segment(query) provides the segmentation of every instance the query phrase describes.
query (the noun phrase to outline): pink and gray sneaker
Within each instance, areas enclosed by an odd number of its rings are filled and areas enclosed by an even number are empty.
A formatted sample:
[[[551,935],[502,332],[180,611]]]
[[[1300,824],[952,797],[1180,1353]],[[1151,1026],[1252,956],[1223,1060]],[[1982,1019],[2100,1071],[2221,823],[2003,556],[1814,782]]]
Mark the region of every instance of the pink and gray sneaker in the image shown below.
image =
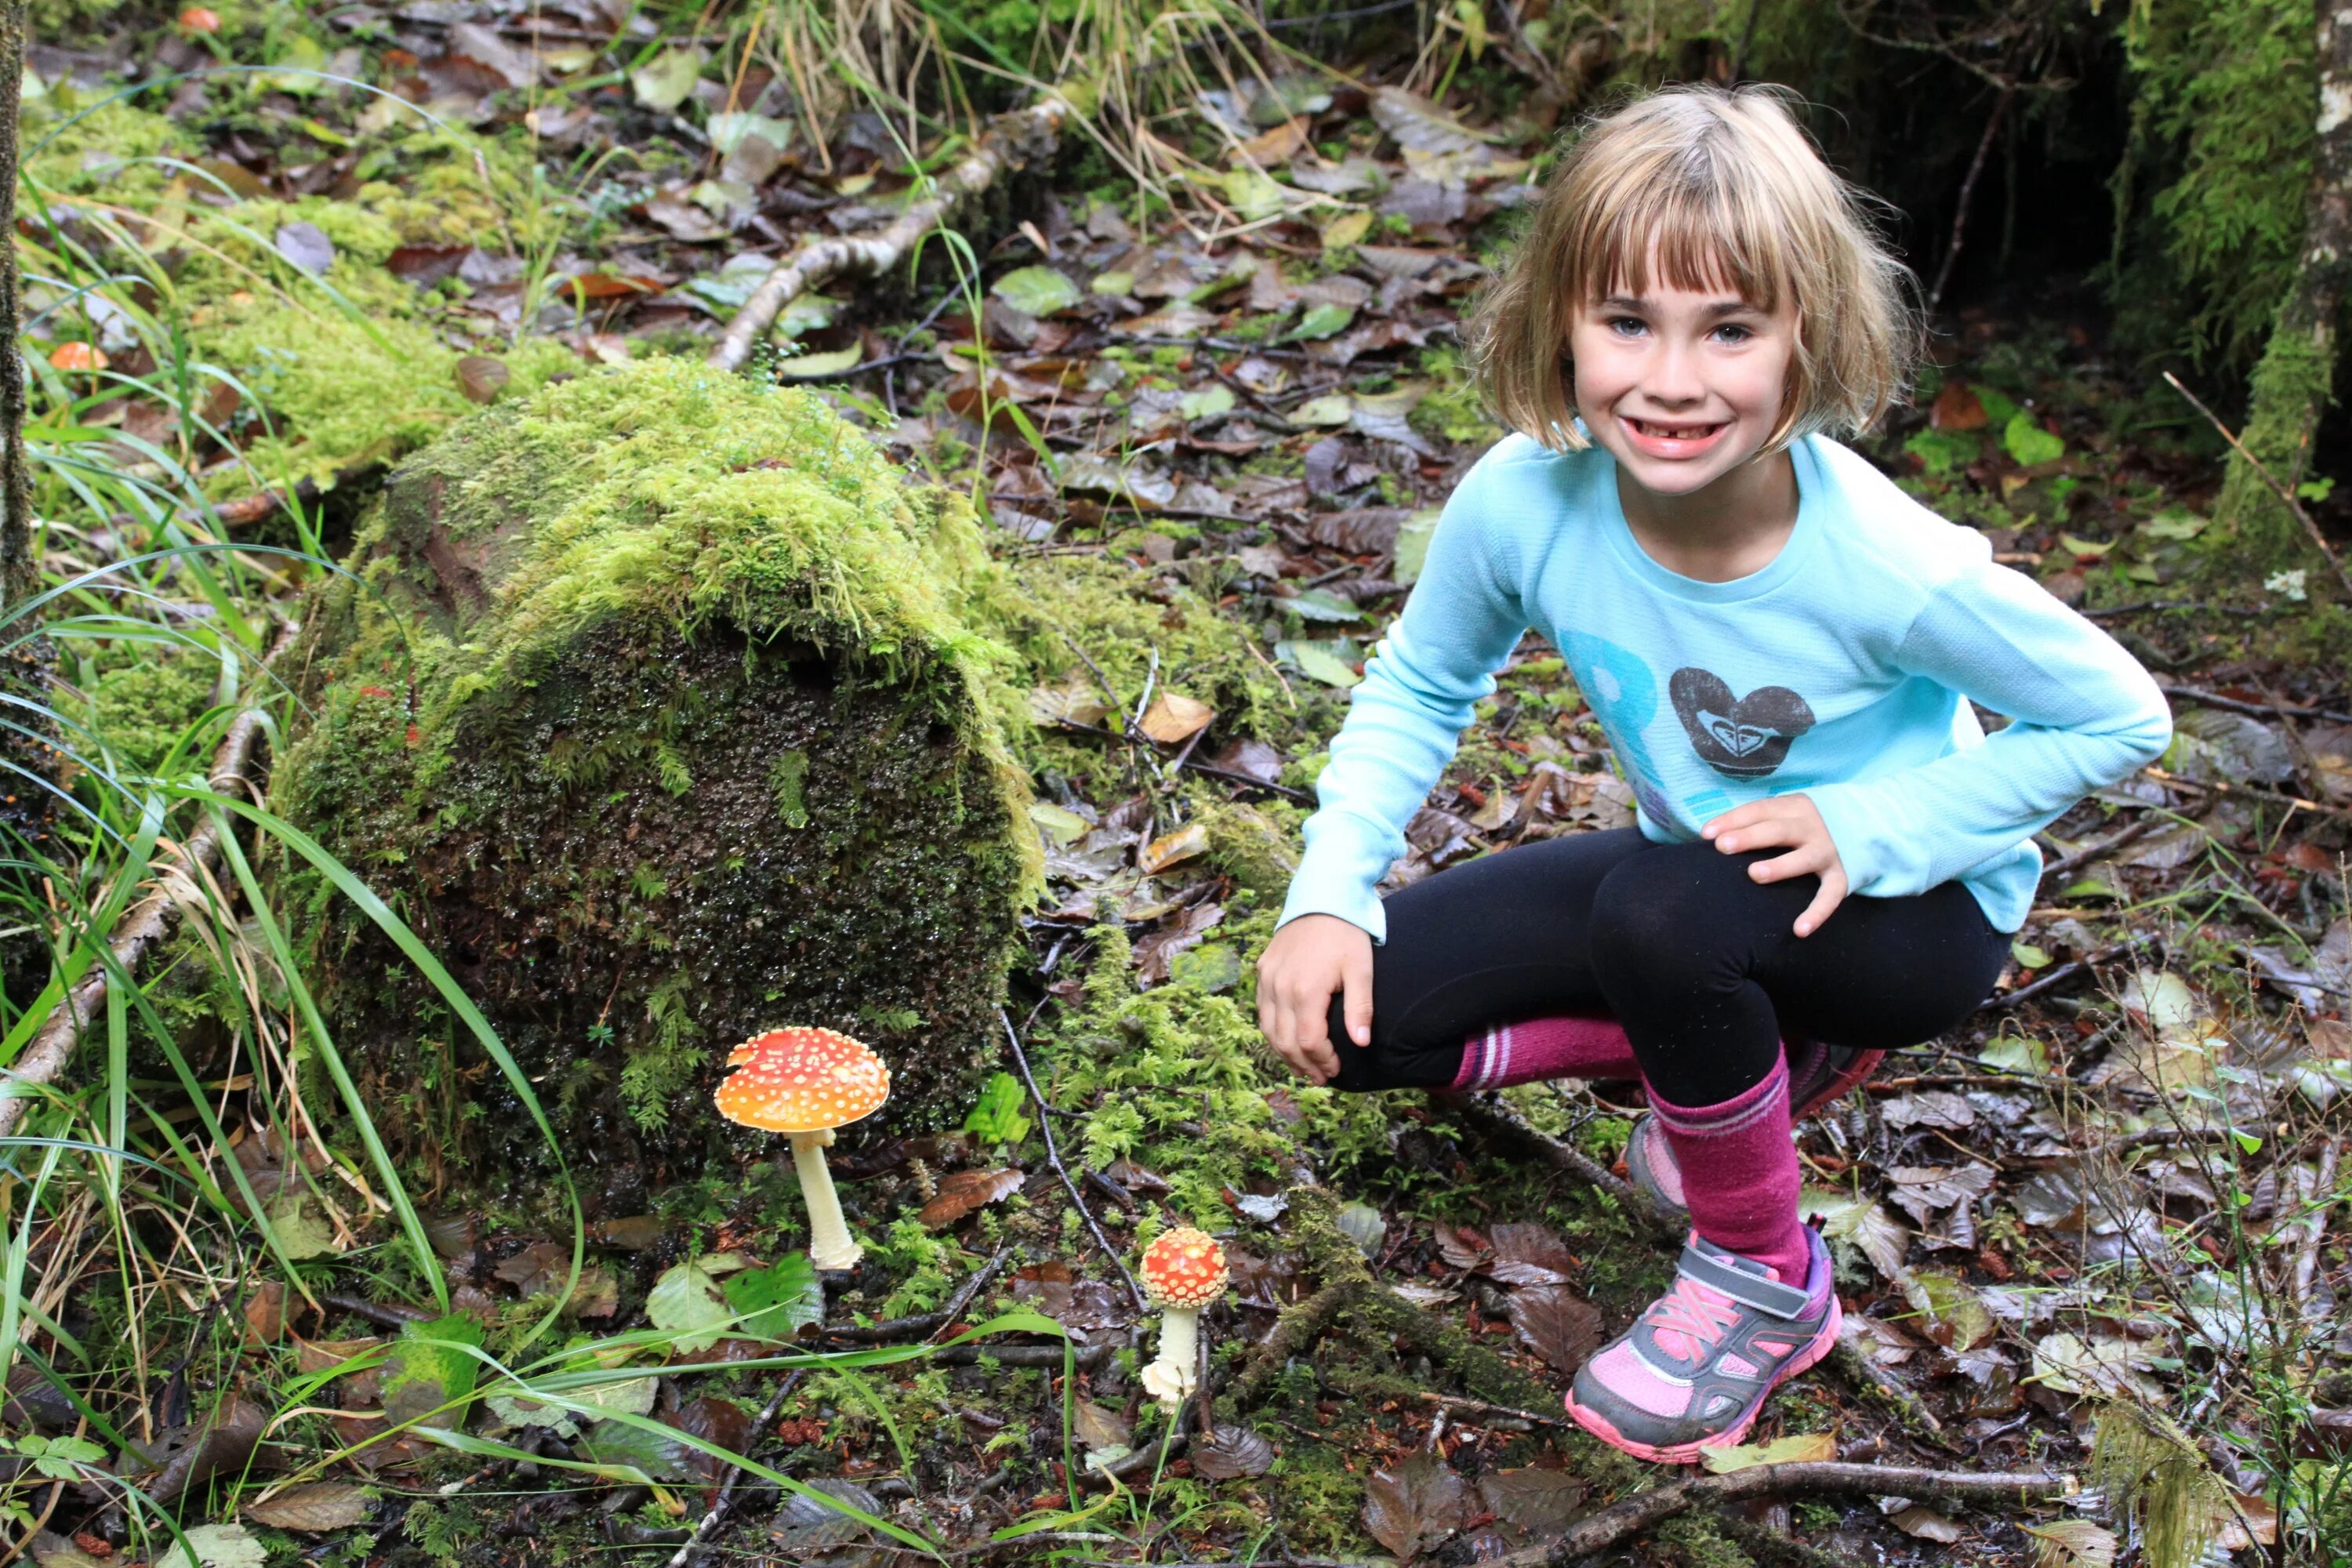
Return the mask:
[[[1565,1401],[1569,1413],[1585,1430],[1625,1452],[1657,1462],[1693,1463],[1705,1448],[1735,1446],[1745,1436],[1772,1389],[1822,1360],[1836,1344],[1843,1318],[1821,1234],[1806,1226],[1810,1274],[1801,1286],[1782,1283],[1776,1269],[1691,1236],[1678,1262],[1674,1288],[1647,1310],[1633,1328],[1583,1363]]]
[[[1885,1051],[1858,1049],[1792,1037],[1787,1040],[1792,1124],[1844,1097],[1874,1071],[1885,1055]],[[1687,1225],[1690,1218],[1675,1153],[1655,1116],[1645,1110],[1634,1122],[1624,1155],[1629,1179],[1667,1218]]]

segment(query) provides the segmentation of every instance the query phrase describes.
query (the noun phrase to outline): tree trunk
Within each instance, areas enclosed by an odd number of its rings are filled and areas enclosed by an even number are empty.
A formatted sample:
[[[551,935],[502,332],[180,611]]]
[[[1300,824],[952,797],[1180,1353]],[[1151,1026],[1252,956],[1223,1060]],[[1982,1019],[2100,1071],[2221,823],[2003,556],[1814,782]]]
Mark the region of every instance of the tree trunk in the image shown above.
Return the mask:
[[[0,610],[31,596],[38,582],[31,539],[31,491],[23,433],[26,414],[26,382],[19,344],[19,272],[16,244],[16,195],[19,167],[20,96],[27,33],[26,0],[0,0],[0,235],[5,236],[5,254],[0,254],[0,437],[5,447],[0,451]]]
[[[875,1045],[892,1069],[891,1102],[844,1141],[957,1124],[999,1048],[995,1011],[1023,902],[1040,884],[1036,835],[995,718],[1009,699],[963,616],[990,567],[969,509],[958,497],[918,489],[818,399],[674,360],[576,377],[479,416],[402,467],[346,564],[306,616],[309,729],[273,782],[274,801],[398,908],[495,1025],[544,1104],[592,1210],[635,1213],[654,1188],[749,1155],[782,1160],[781,1141],[726,1124],[709,1100],[729,1048],[768,1027],[824,1025]],[[330,1030],[385,1137],[432,1182],[525,1199],[552,1164],[513,1089],[372,923],[293,868],[279,899],[310,933]]]
[[[2319,0],[2316,33],[2318,76],[2317,134],[2306,211],[2306,236],[2297,276],[2282,302],[2273,332],[2252,379],[2251,408],[2242,439],[2252,455],[2289,488],[2304,482],[2316,425],[2329,399],[2337,344],[2337,320],[2352,269],[2352,9],[2339,9],[2335,0]],[[2219,508],[2220,519],[2245,544],[2250,560],[2267,569],[2305,558],[2306,540],[2300,524],[2243,457],[2231,456]]]

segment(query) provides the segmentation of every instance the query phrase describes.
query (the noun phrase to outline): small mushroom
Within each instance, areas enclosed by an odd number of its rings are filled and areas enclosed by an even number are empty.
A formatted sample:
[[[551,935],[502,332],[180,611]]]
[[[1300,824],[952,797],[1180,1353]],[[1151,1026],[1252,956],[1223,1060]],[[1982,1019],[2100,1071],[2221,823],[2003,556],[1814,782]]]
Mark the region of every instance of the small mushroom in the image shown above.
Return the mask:
[[[1163,1309],[1159,1357],[1143,1371],[1143,1387],[1167,1407],[1173,1410],[1196,1387],[1197,1321],[1200,1310],[1220,1298],[1230,1279],[1222,1247],[1213,1237],[1189,1226],[1169,1231],[1157,1237],[1145,1251],[1139,1277],[1148,1299]]]
[[[810,1259],[820,1271],[853,1268],[862,1255],[862,1247],[849,1236],[822,1149],[834,1142],[834,1130],[869,1115],[888,1099],[888,1069],[866,1046],[835,1031],[819,1027],[796,1027],[765,1032],[733,1048],[726,1065],[736,1069],[719,1086],[714,1098],[720,1113],[740,1123],[788,1134],[811,1221]]]

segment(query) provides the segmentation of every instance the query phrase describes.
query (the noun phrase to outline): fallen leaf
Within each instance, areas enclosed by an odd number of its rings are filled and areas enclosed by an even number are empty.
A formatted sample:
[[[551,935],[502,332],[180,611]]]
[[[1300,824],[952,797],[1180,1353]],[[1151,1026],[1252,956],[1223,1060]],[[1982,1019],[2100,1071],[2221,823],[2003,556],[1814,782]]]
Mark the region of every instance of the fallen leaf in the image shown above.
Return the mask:
[[[1190,1455],[1195,1474],[1216,1481],[1266,1474],[1276,1458],[1272,1443],[1254,1429],[1233,1424],[1218,1424],[1210,1441],[1194,1444]]]
[[[274,245],[279,255],[299,269],[313,277],[323,277],[335,259],[336,250],[331,239],[315,225],[305,221],[283,225],[275,233]]]
[[[1965,1532],[1958,1523],[1923,1506],[1914,1505],[1894,1515],[1893,1522],[1906,1532],[1916,1537],[1948,1544],[1959,1541]]]
[[[465,355],[457,362],[454,374],[459,390],[470,401],[478,405],[486,405],[494,401],[510,380],[510,370],[503,361],[490,356]]]
[[[1376,1470],[1366,1485],[1362,1515],[1367,1530],[1401,1560],[1410,1561],[1426,1547],[1436,1544],[1459,1525],[1463,1495],[1462,1480],[1445,1463],[1424,1450],[1390,1469]]]
[[[1546,1361],[1563,1373],[1574,1373],[1601,1342],[1601,1324],[1599,1310],[1564,1285],[1536,1285],[1515,1290],[1508,1300],[1508,1319],[1519,1338]]]
[[[1215,710],[1208,704],[1179,693],[1163,691],[1155,698],[1141,720],[1139,727],[1150,739],[1162,744],[1179,744],[1206,726],[1215,718]]]
[[[244,1509],[245,1517],[273,1528],[309,1532],[321,1532],[357,1525],[366,1518],[373,1505],[373,1496],[362,1487],[345,1482],[318,1482],[294,1487]]]
[[[1549,1226],[1534,1223],[1506,1222],[1490,1226],[1488,1236],[1496,1256],[1486,1271],[1497,1281],[1515,1286],[1565,1284],[1575,1264],[1565,1241]]]
[[[1836,1458],[1835,1437],[1831,1432],[1791,1435],[1761,1445],[1741,1445],[1701,1450],[1701,1458],[1709,1473],[1724,1474],[1759,1465],[1828,1461]]]
[[[1895,1095],[1882,1105],[1882,1117],[1888,1126],[1899,1129],[1918,1126],[1955,1130],[1971,1125],[1976,1118],[1973,1109],[1964,1098],[1952,1090],[1930,1089]]]
[[[1003,1199],[1020,1188],[1024,1175],[1016,1168],[1002,1168],[990,1170],[955,1172],[940,1180],[938,1194],[919,1210],[918,1218],[927,1228],[939,1229],[950,1225],[982,1206]]]
[[[1988,413],[1973,389],[1958,380],[1947,380],[1931,407],[1930,423],[1937,430],[1968,431],[1982,429],[1988,423]]]
[[[1207,826],[1197,820],[1152,841],[1139,852],[1138,866],[1147,875],[1153,875],[1170,867],[1206,852],[1211,842]]]
[[[2046,1525],[2021,1524],[2021,1530],[2034,1540],[2035,1568],[2112,1568],[2120,1542],[2116,1533],[2090,1520],[2067,1520]]]

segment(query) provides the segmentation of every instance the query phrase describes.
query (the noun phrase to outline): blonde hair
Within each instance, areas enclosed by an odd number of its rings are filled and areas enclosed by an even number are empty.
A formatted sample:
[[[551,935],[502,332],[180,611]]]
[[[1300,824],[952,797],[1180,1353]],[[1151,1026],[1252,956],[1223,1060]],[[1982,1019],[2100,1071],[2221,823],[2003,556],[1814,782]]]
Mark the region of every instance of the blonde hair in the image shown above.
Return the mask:
[[[1568,331],[1583,308],[1612,292],[1643,293],[1653,249],[1668,285],[1694,291],[1729,285],[1750,305],[1769,314],[1793,297],[1799,327],[1780,417],[1761,450],[1769,454],[1816,430],[1860,433],[1906,394],[1922,333],[1906,267],[1889,253],[1864,214],[1867,195],[1829,169],[1790,110],[1789,90],[1759,83],[1729,89],[1709,85],[1671,87],[1589,120],[1551,178],[1511,262],[1476,304],[1464,334],[1480,393],[1503,422],[1559,452],[1591,445],[1575,428]]]

